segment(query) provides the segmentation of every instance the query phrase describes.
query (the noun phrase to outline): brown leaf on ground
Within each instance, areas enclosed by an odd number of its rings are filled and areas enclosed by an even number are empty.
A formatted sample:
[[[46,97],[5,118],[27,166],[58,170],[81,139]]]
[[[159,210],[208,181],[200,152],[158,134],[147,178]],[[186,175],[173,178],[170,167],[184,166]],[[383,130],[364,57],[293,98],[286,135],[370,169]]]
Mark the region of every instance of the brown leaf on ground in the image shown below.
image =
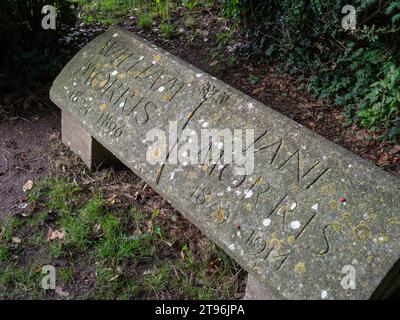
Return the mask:
[[[32,189],[33,187],[33,182],[32,180],[28,180],[23,186],[23,191],[26,192]]]
[[[21,238],[17,237],[12,237],[12,242],[18,244],[20,244],[22,242]]]
[[[265,87],[260,87],[262,88],[258,88],[254,90],[253,89],[253,94],[256,95],[264,94],[267,90]]]
[[[389,158],[389,154],[387,152],[383,152],[380,157],[378,161],[378,165],[381,166],[385,166],[389,164],[390,163]]]
[[[107,199],[106,198],[106,203],[111,204],[115,204],[117,197],[117,195],[113,195],[113,196]]]
[[[52,229],[49,229],[47,236],[47,241],[52,241],[56,239],[63,240],[65,236],[65,232],[61,230],[60,231],[58,230],[53,231]]]

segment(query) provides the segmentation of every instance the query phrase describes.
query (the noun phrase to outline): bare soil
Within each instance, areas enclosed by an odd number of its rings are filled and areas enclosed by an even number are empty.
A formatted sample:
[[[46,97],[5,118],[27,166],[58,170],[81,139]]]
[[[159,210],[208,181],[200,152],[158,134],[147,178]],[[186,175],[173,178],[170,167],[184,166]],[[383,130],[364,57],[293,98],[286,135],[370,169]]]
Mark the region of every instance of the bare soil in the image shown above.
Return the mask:
[[[25,196],[23,189],[24,184],[29,180],[36,181],[48,172],[50,165],[49,153],[51,141],[58,138],[60,131],[60,114],[59,109],[49,105],[40,104],[36,97],[32,96],[24,99],[21,105],[18,101],[18,108],[14,108],[15,103],[5,107],[0,105],[0,111],[3,115],[0,119],[0,222],[6,214],[14,213],[20,210],[20,204],[23,203]]]

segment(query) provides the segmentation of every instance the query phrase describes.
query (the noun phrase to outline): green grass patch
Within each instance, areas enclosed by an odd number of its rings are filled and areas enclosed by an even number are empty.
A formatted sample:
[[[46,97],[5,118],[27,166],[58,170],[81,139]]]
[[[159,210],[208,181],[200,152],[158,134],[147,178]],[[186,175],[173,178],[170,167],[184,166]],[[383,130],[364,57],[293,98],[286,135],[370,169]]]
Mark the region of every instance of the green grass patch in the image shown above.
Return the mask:
[[[143,299],[163,298],[186,299],[232,298],[238,282],[234,275],[238,272],[231,260],[222,256],[218,249],[212,244],[196,252],[192,252],[187,245],[177,246],[182,240],[169,230],[176,223],[177,217],[167,219],[159,209],[146,213],[132,205],[127,208],[114,207],[98,189],[87,186],[81,187],[76,182],[63,179],[45,179],[36,183],[34,189],[27,194],[36,211],[26,216],[8,216],[0,232],[0,297],[33,299],[44,298],[65,298],[50,290],[44,290],[41,286],[42,277],[41,268],[45,265],[53,265],[56,270],[56,285],[60,287],[74,299]],[[59,231],[60,238],[51,236],[54,231]],[[11,240],[14,236],[22,239],[20,243]],[[213,272],[209,272],[212,264],[218,265]]]

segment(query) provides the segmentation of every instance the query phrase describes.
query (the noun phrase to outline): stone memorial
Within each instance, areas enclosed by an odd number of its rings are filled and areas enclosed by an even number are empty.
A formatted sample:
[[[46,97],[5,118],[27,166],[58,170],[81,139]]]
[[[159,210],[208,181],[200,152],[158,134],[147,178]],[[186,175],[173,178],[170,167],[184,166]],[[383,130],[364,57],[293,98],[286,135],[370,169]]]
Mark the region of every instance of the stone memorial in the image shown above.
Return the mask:
[[[89,167],[108,161],[114,156],[131,169],[249,272],[247,299],[365,299],[385,297],[396,288],[400,250],[400,211],[399,206],[400,184],[398,179],[279,113],[129,32],[116,27],[112,27],[83,48],[66,66],[55,81],[50,92],[52,101],[62,109],[63,129],[63,141],[79,154]],[[253,167],[248,170],[234,162],[192,163],[193,154],[179,154],[185,145],[198,139],[205,128],[219,132],[235,132],[234,137],[244,137],[245,132],[252,130],[254,137],[242,150],[234,149],[233,154],[253,152]],[[222,154],[216,160],[233,150],[225,141],[216,143]],[[166,139],[154,138],[156,132],[168,132]],[[210,155],[214,142],[212,138],[206,145],[211,147],[203,154]],[[189,160],[173,162],[178,158]]]

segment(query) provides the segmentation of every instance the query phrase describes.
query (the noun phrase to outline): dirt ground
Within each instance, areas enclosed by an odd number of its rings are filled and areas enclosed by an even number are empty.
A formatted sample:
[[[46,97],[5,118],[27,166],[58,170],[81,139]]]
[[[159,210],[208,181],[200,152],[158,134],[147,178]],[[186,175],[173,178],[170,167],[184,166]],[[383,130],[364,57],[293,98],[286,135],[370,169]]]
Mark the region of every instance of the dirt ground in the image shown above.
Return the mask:
[[[25,196],[23,189],[24,184],[29,180],[36,181],[41,177],[46,175],[47,171],[50,166],[49,151],[51,141],[58,138],[60,134],[61,119],[59,109],[54,107],[39,106],[31,111],[20,110],[9,116],[0,122],[0,221],[5,214],[14,213],[20,210],[20,205],[23,201]]]

